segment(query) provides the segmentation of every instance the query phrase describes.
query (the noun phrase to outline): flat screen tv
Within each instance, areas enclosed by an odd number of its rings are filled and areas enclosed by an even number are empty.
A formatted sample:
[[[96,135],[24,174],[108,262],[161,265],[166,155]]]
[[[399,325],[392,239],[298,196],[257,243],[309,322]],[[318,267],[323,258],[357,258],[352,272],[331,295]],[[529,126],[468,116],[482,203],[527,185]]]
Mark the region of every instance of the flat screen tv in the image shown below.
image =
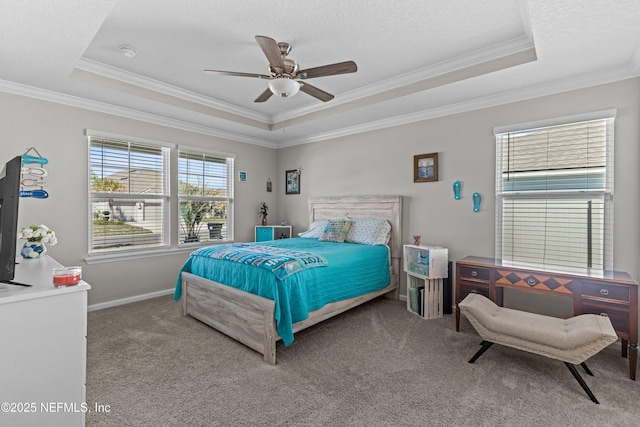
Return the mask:
[[[15,270],[16,248],[18,236],[18,213],[21,170],[21,157],[17,156],[6,163],[0,175],[0,282],[4,283],[19,284],[12,281],[14,277]]]

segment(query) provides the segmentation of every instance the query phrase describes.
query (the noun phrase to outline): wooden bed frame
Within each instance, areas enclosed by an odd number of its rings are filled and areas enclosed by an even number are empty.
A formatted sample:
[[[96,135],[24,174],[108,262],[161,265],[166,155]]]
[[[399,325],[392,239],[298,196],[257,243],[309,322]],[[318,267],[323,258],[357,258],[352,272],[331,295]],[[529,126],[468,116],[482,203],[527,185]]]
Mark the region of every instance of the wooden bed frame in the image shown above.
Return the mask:
[[[271,300],[224,285],[183,271],[182,276],[182,305],[183,315],[189,315],[201,321],[264,355],[264,360],[271,364],[276,364],[276,342],[281,339],[277,332],[274,317],[275,302]],[[391,253],[391,283],[383,289],[353,298],[328,304],[320,309],[310,312],[308,318],[292,325],[294,333],[334,316],[377,297],[383,295],[398,299],[398,277],[402,255],[402,233],[401,229],[402,211],[402,196],[349,196],[347,197],[317,197],[309,199],[309,224],[314,221],[333,218],[349,217],[356,218],[382,218],[388,220],[392,227],[389,245]]]

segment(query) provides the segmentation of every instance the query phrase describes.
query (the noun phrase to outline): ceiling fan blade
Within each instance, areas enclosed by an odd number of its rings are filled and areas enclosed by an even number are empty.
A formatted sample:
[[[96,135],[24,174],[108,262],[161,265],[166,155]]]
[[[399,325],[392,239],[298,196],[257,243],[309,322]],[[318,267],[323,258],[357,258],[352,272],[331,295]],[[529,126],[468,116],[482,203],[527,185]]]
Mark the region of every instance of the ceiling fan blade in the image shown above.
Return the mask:
[[[267,75],[251,73],[235,72],[228,71],[210,70],[204,70],[205,73],[215,75],[237,76],[242,77],[248,77],[264,79],[269,79],[272,77]]]
[[[272,95],[273,94],[271,90],[268,88],[258,96],[254,101],[255,102],[264,102],[268,100]]]
[[[334,95],[317,88],[305,82],[300,82],[300,91],[304,92],[324,102],[329,101],[334,98]]]
[[[357,71],[357,64],[353,61],[347,61],[338,63],[302,70],[297,73],[297,77],[304,80],[305,79],[313,78],[336,75],[342,74],[353,73]]]
[[[285,65],[279,48],[277,42],[273,39],[268,37],[262,36],[255,36],[256,40],[260,46],[268,60],[271,67],[280,71],[284,70]]]

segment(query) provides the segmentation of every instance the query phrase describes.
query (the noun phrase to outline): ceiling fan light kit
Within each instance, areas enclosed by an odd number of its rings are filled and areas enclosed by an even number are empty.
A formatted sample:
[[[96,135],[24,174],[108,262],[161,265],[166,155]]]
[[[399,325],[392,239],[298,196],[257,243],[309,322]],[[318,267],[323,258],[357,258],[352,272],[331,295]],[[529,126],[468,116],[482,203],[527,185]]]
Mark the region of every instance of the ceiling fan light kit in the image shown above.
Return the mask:
[[[296,95],[300,89],[300,83],[292,79],[283,77],[279,77],[269,81],[268,86],[272,93],[281,97],[290,97]]]
[[[335,97],[333,95],[307,83],[302,83],[298,81],[320,77],[351,73],[357,72],[357,64],[353,61],[348,61],[307,69],[300,71],[297,62],[287,57],[291,50],[291,45],[287,43],[277,43],[274,39],[263,36],[254,36],[269,62],[269,75],[229,71],[209,70],[203,70],[209,74],[257,78],[269,80],[267,89],[256,98],[253,102],[266,102],[273,94],[283,97],[291,97],[301,90],[307,94],[325,102],[329,101]]]

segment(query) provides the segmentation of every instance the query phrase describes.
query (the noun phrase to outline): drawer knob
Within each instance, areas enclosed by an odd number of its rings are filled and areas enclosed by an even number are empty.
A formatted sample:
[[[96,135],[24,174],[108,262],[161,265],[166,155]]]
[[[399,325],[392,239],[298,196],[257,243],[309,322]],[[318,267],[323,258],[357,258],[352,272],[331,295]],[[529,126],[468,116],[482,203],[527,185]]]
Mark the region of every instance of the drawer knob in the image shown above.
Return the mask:
[[[474,270],[472,271],[471,272],[471,276],[473,277],[477,277],[478,275],[478,273]]]
[[[600,292],[601,295],[605,296],[609,295],[609,290],[605,289],[601,289]]]

